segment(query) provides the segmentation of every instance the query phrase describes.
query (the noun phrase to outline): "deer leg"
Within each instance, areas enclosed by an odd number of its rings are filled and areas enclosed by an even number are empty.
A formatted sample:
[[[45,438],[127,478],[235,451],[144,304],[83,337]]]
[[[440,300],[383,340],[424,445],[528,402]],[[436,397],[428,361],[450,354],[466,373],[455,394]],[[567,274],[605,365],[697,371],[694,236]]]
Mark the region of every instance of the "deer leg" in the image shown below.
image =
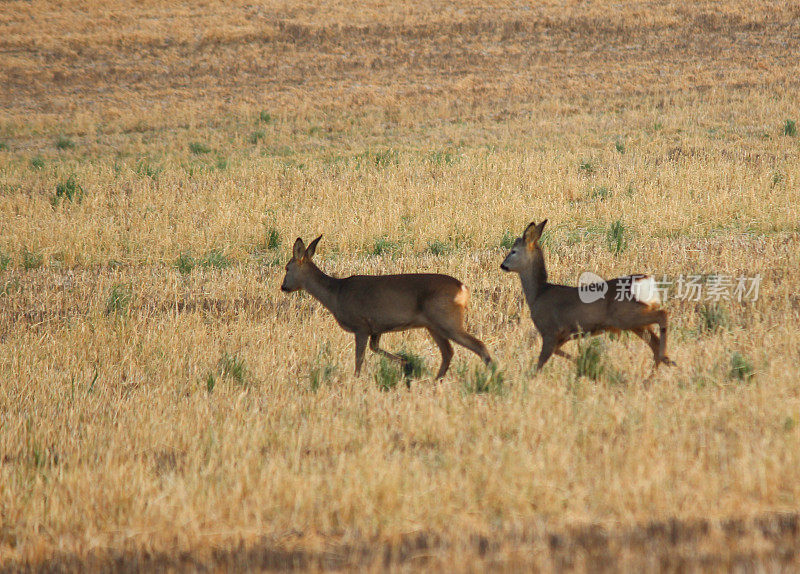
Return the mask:
[[[653,353],[655,365],[654,366],[655,370],[659,364],[659,337],[650,327],[639,327],[641,328],[631,329],[631,331],[645,342],[647,343]]]
[[[444,376],[448,369],[453,355],[453,348],[448,338],[440,334],[429,328],[428,331],[439,348],[442,355],[442,361],[438,372],[435,379],[440,379]]]
[[[465,331],[452,331],[452,330],[446,333],[447,337],[457,343],[472,351],[480,357],[487,366],[492,360],[488,350],[484,344],[479,340]]]
[[[369,336],[365,334],[356,333],[355,338],[355,374],[357,377],[360,373]]]
[[[666,354],[667,332],[667,315],[665,311],[660,310],[658,320],[660,337],[659,338],[659,349],[657,363],[663,363],[669,366],[674,366],[675,362],[670,359]]]
[[[380,334],[375,335],[371,335],[369,339],[369,345],[370,349],[374,352],[382,355],[388,358],[399,362],[404,365],[405,361],[402,357],[391,353],[379,347]]]
[[[561,350],[561,345],[558,346],[558,347],[554,349],[553,354],[566,359],[569,360],[574,360],[573,356]]]
[[[537,373],[541,370],[544,365],[548,360],[552,354],[556,351],[556,343],[554,339],[546,338],[548,339],[543,338],[542,347],[538,361],[537,368]]]

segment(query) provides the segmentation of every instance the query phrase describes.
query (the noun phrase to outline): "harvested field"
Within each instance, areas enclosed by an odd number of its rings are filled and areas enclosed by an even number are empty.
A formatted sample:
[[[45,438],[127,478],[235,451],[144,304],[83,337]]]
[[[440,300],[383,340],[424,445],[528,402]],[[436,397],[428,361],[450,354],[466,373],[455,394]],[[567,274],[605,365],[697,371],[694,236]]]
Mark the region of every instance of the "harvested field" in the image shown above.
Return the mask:
[[[0,570],[173,569],[351,569],[796,570],[800,565],[800,206],[800,7],[780,2],[553,2],[526,5],[499,3],[202,3],[3,2],[0,11]],[[407,381],[369,352],[362,376],[353,376],[353,340],[311,296],[278,290],[295,236],[309,241],[321,233],[318,265],[333,275],[438,271],[456,276],[472,290],[467,328],[487,344],[500,373],[490,380],[475,356],[458,347],[448,376],[434,384],[439,352],[422,331],[388,335],[382,345],[413,354],[424,363],[424,376]],[[591,373],[559,357],[534,376],[540,343],[517,279],[498,266],[527,222],[549,218],[544,245],[551,281],[574,285],[583,270],[610,277],[649,272],[669,282],[670,355],[678,364],[651,375],[651,353],[635,336],[602,337]],[[735,295],[737,279],[758,280],[758,291]],[[692,277],[701,290],[689,298],[683,280]],[[585,345],[570,342],[568,352],[585,354]],[[731,282],[714,296],[719,276]]]

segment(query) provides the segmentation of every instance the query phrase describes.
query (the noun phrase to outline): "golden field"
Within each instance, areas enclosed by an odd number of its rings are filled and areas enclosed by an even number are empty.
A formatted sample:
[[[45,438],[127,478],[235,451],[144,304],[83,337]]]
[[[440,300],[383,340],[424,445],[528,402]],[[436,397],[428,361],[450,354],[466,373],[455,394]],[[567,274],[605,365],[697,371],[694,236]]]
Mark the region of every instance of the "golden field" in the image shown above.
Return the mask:
[[[800,139],[791,120],[800,121],[800,10],[795,4],[751,2],[669,2],[409,3],[402,6],[371,0],[358,6],[336,2],[199,3],[6,2],[0,10],[0,570],[171,569],[577,569],[798,569],[800,559]],[[534,378],[539,342],[517,279],[499,270],[508,243],[532,220],[549,219],[545,250],[552,282],[576,284],[579,273],[762,276],[756,302],[668,300],[671,327],[668,352],[678,365],[651,375],[651,352],[636,337],[603,338],[596,377],[579,373],[576,364],[556,357]],[[476,357],[459,346],[448,376],[434,384],[439,352],[422,331],[385,336],[383,346],[419,355],[427,373],[407,384],[369,352],[362,377],[353,377],[353,340],[309,295],[280,293],[279,287],[295,236],[310,240],[323,233],[316,260],[330,274],[442,271],[460,278],[472,292],[467,328],[487,344],[503,377],[480,389],[485,373]],[[572,354],[598,348],[569,343]]]

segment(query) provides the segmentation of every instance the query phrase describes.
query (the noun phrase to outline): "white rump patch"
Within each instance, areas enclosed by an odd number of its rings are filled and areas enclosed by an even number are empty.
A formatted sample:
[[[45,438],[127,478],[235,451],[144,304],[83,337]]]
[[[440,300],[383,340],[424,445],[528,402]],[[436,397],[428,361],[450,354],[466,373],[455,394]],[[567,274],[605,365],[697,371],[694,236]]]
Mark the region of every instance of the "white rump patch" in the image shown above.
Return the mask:
[[[657,306],[661,304],[661,297],[654,278],[649,276],[635,278],[631,285],[631,292],[634,299],[649,306]]]
[[[462,284],[459,291],[454,298],[454,302],[459,306],[466,307],[470,299],[470,295],[468,289]]]

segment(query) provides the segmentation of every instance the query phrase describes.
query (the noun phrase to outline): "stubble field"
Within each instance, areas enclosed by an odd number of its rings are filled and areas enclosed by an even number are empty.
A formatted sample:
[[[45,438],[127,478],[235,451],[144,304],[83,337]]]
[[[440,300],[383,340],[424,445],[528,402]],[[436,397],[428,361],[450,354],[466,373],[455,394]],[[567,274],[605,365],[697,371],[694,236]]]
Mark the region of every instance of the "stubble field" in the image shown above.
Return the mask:
[[[0,569],[171,568],[420,568],[658,569],[754,567],[779,570],[800,566],[800,294],[800,141],[793,120],[800,121],[800,9],[783,3],[571,2],[405,4],[370,1],[357,6],[341,3],[141,3],[5,2],[0,11]],[[530,220],[550,219],[544,246],[552,281],[574,284],[583,270],[609,277],[640,271],[674,279],[693,276],[761,277],[757,300],[690,300],[671,288],[669,354],[678,364],[651,375],[651,353],[636,337],[602,338],[599,347],[569,343],[596,372],[556,357],[534,378],[539,342],[517,279],[498,270],[509,244]],[[449,374],[436,384],[437,348],[422,332],[384,336],[384,346],[417,355],[427,371],[408,383],[369,352],[362,376],[353,377],[353,340],[314,299],[278,291],[293,239],[321,234],[317,263],[330,274],[442,271],[460,278],[472,292],[467,328],[487,344],[501,374],[490,379],[476,357],[459,347]]]

